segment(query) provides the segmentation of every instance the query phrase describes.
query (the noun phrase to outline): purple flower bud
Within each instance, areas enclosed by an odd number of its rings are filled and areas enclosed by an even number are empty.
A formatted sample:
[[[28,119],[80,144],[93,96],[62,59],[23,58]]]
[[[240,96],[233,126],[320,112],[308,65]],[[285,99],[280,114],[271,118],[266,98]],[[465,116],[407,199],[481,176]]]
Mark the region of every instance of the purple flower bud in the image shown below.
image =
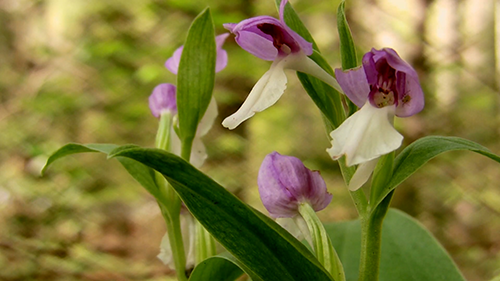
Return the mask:
[[[149,106],[152,113],[156,118],[160,117],[163,112],[169,112],[174,115],[177,114],[176,97],[176,88],[173,84],[164,83],[155,87],[152,93],[149,98]]]
[[[224,27],[236,36],[235,40],[243,49],[256,56],[264,60],[273,61],[279,56],[285,56],[294,53],[303,52],[308,56],[313,53],[312,44],[307,41],[287,26],[283,19],[284,8],[288,0],[282,0],[280,6],[280,21],[270,16],[260,16],[244,20],[237,24],[232,23],[224,24]]]
[[[315,211],[319,211],[325,208],[332,200],[332,195],[327,192],[326,184],[318,171],[312,171],[306,168],[298,158],[290,156],[284,156],[276,152],[272,152],[265,157],[261,165],[258,176],[258,183],[260,196],[264,205],[272,217],[276,218],[283,217],[293,217],[298,214],[298,208],[300,203],[309,203]]]
[[[219,72],[224,69],[227,65],[228,60],[228,56],[226,51],[222,49],[222,47],[226,39],[229,35],[229,33],[225,33],[215,37],[216,45],[216,72]],[[165,67],[172,73],[177,75],[180,61],[183,49],[183,45],[174,52],[173,56],[168,59],[165,63]]]

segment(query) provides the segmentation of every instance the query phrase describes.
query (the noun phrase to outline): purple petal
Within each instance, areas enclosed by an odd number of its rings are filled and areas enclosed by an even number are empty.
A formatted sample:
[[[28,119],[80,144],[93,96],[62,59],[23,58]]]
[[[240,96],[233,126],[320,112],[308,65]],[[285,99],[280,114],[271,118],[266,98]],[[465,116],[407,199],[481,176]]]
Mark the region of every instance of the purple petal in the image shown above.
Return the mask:
[[[277,58],[278,54],[278,50],[274,46],[272,41],[265,38],[254,32],[240,31],[237,35],[235,39],[238,44],[242,48],[253,55],[264,60],[273,61]]]
[[[155,87],[152,93],[149,98],[149,106],[152,113],[156,118],[160,117],[162,113],[166,112],[170,112],[172,114],[177,114],[176,97],[176,88],[173,84],[164,83]]]
[[[377,83],[378,73],[378,72],[375,66],[374,55],[372,52],[367,52],[363,57],[362,62],[363,68],[365,72],[366,79],[369,84],[373,85]]]
[[[396,116],[401,117],[407,117],[415,114],[421,111],[424,106],[424,94],[419,82],[418,75],[414,69],[406,62],[400,58],[396,51],[390,48],[385,48],[381,50],[373,49],[363,57],[363,64],[369,84],[375,84],[377,77],[377,71],[375,68],[375,62],[384,59],[386,60],[388,65],[396,71],[396,78],[397,84],[396,88],[398,93],[398,99],[396,111]]]
[[[287,26],[284,20],[284,13],[285,7],[288,2],[288,0],[282,0],[280,4],[279,14],[280,20],[287,31],[294,39],[300,47],[301,50],[308,56],[310,56],[313,52],[313,44],[307,41],[301,36]]]
[[[180,61],[183,49],[183,46],[180,46],[173,54],[173,56],[168,59],[165,63],[165,67],[171,72],[176,75],[177,75]]]
[[[224,69],[227,65],[228,60],[228,56],[226,51],[222,49],[222,47],[225,41],[230,34],[229,33],[225,33],[215,37],[217,54],[216,55],[216,68],[215,72],[219,72]]]
[[[216,47],[217,49],[221,49],[226,39],[229,37],[230,33],[224,33],[215,37]]]
[[[292,217],[296,215],[298,206],[297,199],[293,195],[281,182],[279,172],[276,170],[274,160],[276,152],[274,152],[265,157],[260,168],[258,176],[258,183],[260,196],[263,204],[269,212],[272,217]]]
[[[228,59],[227,52],[221,48],[229,35],[229,33],[225,33],[215,37],[217,55],[216,56],[216,72],[219,72],[224,69],[227,65]],[[177,76],[180,61],[183,49],[183,45],[174,52],[173,56],[168,59],[165,63],[165,67],[171,72]]]
[[[307,169],[298,158],[290,156],[284,156],[274,152],[266,156],[260,168],[258,178],[259,192],[264,205],[272,217],[294,217],[298,212],[298,205],[303,202],[307,202],[311,204],[314,210],[318,211],[326,207],[330,202],[332,198],[331,194],[327,194],[326,184],[318,172],[313,172]]]
[[[370,90],[369,86],[365,72],[365,68],[359,67],[354,69],[350,69],[346,71],[342,71],[341,69],[335,69],[336,78],[339,84],[344,92],[347,96],[354,104],[360,108],[364,105],[368,97]]]
[[[281,45],[287,45],[292,53],[303,52],[307,55],[312,55],[312,44],[308,42],[295,32],[288,27],[284,22],[268,16],[259,16],[244,20],[237,24],[224,24],[224,27],[236,35],[235,40],[243,49],[260,58],[266,60],[275,60],[278,55],[285,55],[289,54],[282,50]]]
[[[282,0],[280,4],[279,10],[279,14],[280,20],[281,21],[284,23],[284,11],[285,7],[288,2],[288,0]]]

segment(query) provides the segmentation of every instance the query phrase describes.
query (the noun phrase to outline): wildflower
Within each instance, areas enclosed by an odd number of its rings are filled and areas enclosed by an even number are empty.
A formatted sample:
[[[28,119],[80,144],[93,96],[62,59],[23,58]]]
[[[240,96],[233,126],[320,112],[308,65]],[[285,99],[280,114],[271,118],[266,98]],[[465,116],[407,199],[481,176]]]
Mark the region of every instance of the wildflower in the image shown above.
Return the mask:
[[[226,39],[229,35],[229,33],[225,33],[215,37],[216,45],[216,67],[215,72],[219,72],[224,69],[227,65],[228,57],[227,53],[222,47]],[[172,73],[177,75],[180,61],[183,49],[184,46],[180,46],[175,52],[174,50],[173,56],[168,59],[165,63],[165,67]]]
[[[339,91],[342,91],[336,80],[308,57],[313,53],[312,44],[303,38],[287,26],[283,19],[284,10],[287,0],[282,0],[280,5],[279,20],[269,16],[260,16],[244,20],[237,24],[232,23],[224,24],[224,27],[236,35],[235,39],[238,44],[245,50],[259,58],[273,62],[270,68],[259,80],[253,88],[245,101],[238,111],[225,119],[222,123],[224,127],[231,129],[235,128],[244,121],[250,118],[257,112],[261,112],[277,102],[286,88],[287,78],[283,69],[291,69],[315,76]]]
[[[298,158],[290,156],[284,156],[276,152],[267,155],[264,159],[261,165],[258,176],[258,183],[260,196],[264,205],[273,218],[293,217],[298,214],[298,209],[301,204],[310,204],[315,211],[319,211],[325,208],[331,201],[332,195],[327,192],[326,184],[318,171],[312,171],[306,168]]]
[[[351,116],[335,130],[331,132],[332,147],[326,150],[335,161],[345,154],[347,167],[360,164],[349,186],[349,190],[356,190],[366,182],[373,171],[379,157],[397,149],[401,145],[403,137],[393,126],[393,116],[404,117],[411,116],[421,111],[424,106],[424,98],[422,89],[416,72],[411,66],[401,59],[393,49],[385,48],[381,50],[373,49],[364,55],[361,67],[345,71],[336,68],[335,72],[339,83],[347,97],[361,109]]]

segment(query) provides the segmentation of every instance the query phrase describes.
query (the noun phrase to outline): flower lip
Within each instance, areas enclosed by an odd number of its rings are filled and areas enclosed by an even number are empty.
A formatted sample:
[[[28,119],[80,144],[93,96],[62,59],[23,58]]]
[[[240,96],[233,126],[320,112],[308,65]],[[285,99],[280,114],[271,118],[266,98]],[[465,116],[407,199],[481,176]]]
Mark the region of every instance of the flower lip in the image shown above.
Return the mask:
[[[272,152],[265,157],[259,171],[258,180],[259,192],[264,205],[272,217],[294,217],[298,212],[298,208],[299,204],[307,202],[317,211],[324,209],[331,201],[332,195],[327,192],[326,185],[319,172],[307,169],[299,159],[295,157],[282,155],[276,152]]]

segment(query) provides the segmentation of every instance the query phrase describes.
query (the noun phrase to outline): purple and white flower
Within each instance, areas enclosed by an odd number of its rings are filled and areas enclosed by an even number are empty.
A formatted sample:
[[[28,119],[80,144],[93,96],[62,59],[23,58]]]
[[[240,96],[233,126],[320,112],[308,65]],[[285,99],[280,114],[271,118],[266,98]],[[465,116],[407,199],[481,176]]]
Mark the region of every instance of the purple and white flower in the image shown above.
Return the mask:
[[[349,185],[349,190],[356,190],[366,182],[373,171],[379,157],[395,150],[400,147],[403,137],[393,126],[393,116],[404,117],[411,116],[421,111],[424,106],[424,95],[416,72],[409,64],[402,60],[394,50],[389,48],[379,50],[373,49],[364,55],[361,67],[345,71],[339,69],[335,71],[338,82],[349,99],[361,109],[355,113],[330,134],[332,141],[332,147],[326,150],[335,161],[345,154],[347,167],[360,164]]]
[[[300,160],[295,157],[282,155],[276,152],[272,152],[265,157],[261,165],[258,176],[258,183],[260,196],[263,204],[269,212],[271,217],[276,218],[294,217],[298,214],[299,204],[309,203],[316,212],[325,208],[332,201],[332,195],[327,192],[326,184],[318,171],[312,171],[306,168]]]
[[[260,16],[244,20],[237,24],[233,23],[224,24],[224,27],[236,35],[235,39],[238,44],[245,50],[259,58],[273,62],[270,68],[259,80],[253,88],[245,101],[238,111],[225,119],[222,123],[224,127],[231,129],[235,128],[244,121],[250,118],[257,112],[261,112],[276,103],[286,89],[287,79],[283,69],[291,69],[315,76],[339,91],[342,91],[336,80],[308,57],[313,53],[312,43],[308,42],[303,38],[287,26],[283,18],[285,6],[289,0],[282,0],[280,4],[279,20],[269,16]]]

